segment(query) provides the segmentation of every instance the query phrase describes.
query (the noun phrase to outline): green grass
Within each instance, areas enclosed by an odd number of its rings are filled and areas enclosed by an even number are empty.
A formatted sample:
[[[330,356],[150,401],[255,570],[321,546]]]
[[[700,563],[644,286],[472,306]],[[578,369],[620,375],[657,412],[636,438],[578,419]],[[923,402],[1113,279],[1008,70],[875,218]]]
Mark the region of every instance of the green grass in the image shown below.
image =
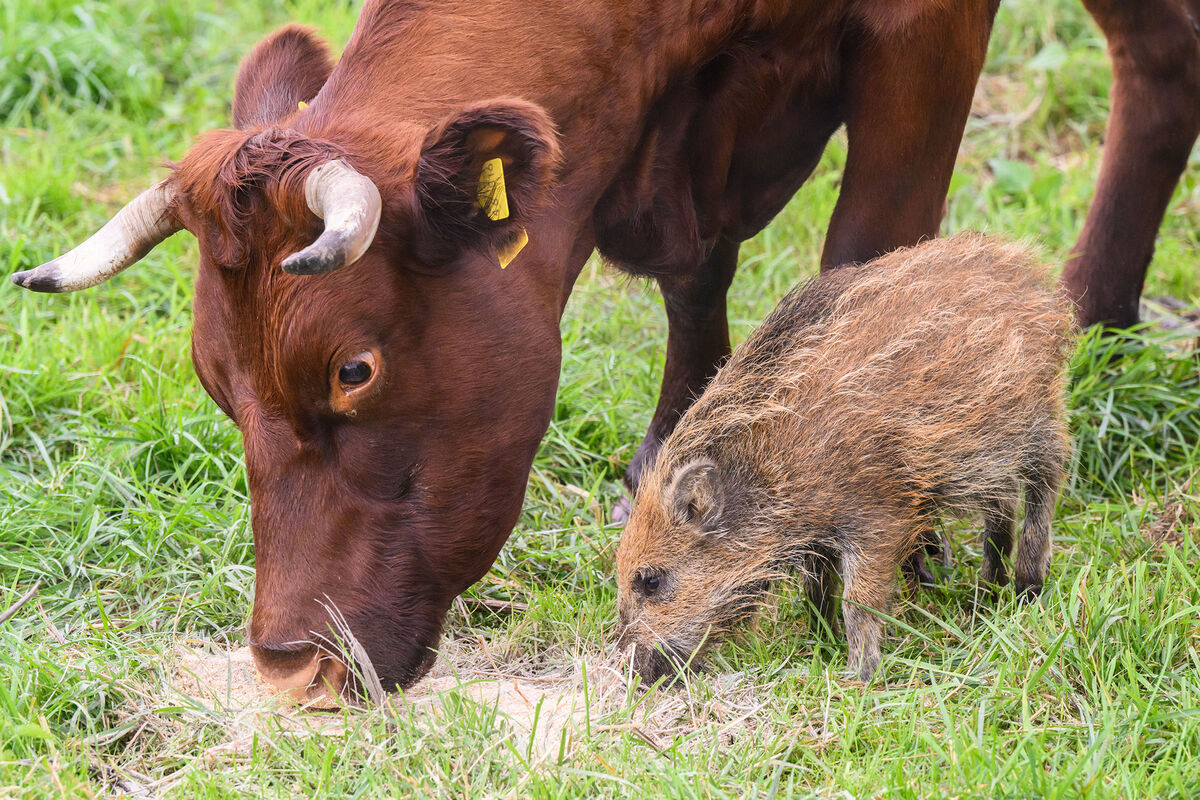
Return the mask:
[[[189,360],[190,290],[196,245],[179,235],[109,285],[76,296],[50,297],[0,289],[0,609],[39,579],[39,597],[0,629],[0,796],[110,795],[142,785],[155,797],[623,796],[634,792],[677,797],[804,796],[1191,797],[1200,792],[1200,502],[1191,480],[1200,463],[1200,386],[1195,355],[1152,330],[1121,339],[1086,338],[1074,363],[1072,397],[1077,466],[1057,513],[1053,576],[1039,605],[975,605],[978,541],[956,527],[957,568],[945,587],[897,604],[885,657],[886,684],[864,687],[843,683],[844,645],[812,631],[789,586],[755,632],[725,646],[686,691],[644,694],[615,684],[576,734],[543,753],[523,743],[493,708],[451,696],[440,714],[375,711],[346,714],[344,728],[313,737],[268,716],[247,727],[236,713],[172,690],[171,653],[181,638],[241,644],[254,574],[240,438],[195,380]],[[34,266],[78,241],[183,152],[196,132],[225,124],[236,62],[256,38],[287,19],[313,23],[344,44],[358,6],[344,2],[8,0],[0,18],[0,267]],[[666,341],[662,304],[650,287],[592,265],[583,274],[563,321],[564,365],[554,419],[535,464],[522,519],[495,567],[448,619],[448,652],[476,661],[484,653],[512,675],[564,675],[605,662],[615,616],[612,559],[617,532],[599,523],[654,406]],[[1101,36],[1075,0],[1010,0],[1001,12],[983,84],[952,185],[946,231],[974,228],[1037,241],[1061,264],[1081,226],[1099,164],[1110,74]],[[814,177],[770,228],[747,245],[730,301],[735,337],[741,339],[797,279],[812,273],[836,193],[846,145],[836,138]],[[1200,297],[1200,155],[1196,155],[1165,221],[1146,294]],[[485,600],[528,604],[520,613],[489,613]]]

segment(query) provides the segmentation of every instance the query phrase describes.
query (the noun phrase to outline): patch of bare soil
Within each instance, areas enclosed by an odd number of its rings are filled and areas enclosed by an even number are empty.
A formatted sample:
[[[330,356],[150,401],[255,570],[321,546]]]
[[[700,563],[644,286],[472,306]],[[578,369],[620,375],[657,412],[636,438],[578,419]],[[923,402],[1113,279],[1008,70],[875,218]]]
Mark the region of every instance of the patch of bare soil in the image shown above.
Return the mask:
[[[735,675],[712,678],[703,697],[695,697],[686,687],[659,692],[632,712],[624,711],[632,698],[619,661],[599,655],[573,659],[565,654],[541,658],[536,664],[522,661],[498,662],[494,651],[466,642],[444,642],[432,673],[406,691],[388,696],[383,710],[432,724],[464,701],[494,712],[518,749],[552,757],[571,750],[584,736],[627,731],[660,749],[678,738],[699,734],[702,740],[728,742],[754,727],[766,704],[758,700],[758,690]],[[342,731],[349,717],[320,711],[343,707],[336,698],[300,704],[273,690],[257,673],[247,647],[229,651],[211,643],[189,641],[178,646],[172,686],[185,698],[224,717],[230,738],[218,749],[232,755],[248,752],[256,734],[269,727],[294,735],[333,735]],[[379,710],[360,709],[351,713],[375,713]]]

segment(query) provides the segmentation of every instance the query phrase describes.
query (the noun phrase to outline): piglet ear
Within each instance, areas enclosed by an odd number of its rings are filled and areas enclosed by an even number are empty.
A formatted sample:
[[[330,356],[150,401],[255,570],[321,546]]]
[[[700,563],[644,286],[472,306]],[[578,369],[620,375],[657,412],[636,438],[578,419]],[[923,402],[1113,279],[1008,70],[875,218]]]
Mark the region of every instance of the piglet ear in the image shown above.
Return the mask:
[[[688,463],[677,470],[669,494],[672,499],[672,507],[677,517],[687,523],[709,531],[719,528],[719,520],[724,504],[724,493],[717,465],[707,458]]]
[[[465,248],[499,248],[524,233],[524,227],[548,197],[560,158],[557,133],[547,113],[537,105],[516,98],[499,98],[467,106],[449,115],[429,131],[423,146],[416,173],[416,188],[423,230],[417,256],[428,264],[446,260]]]

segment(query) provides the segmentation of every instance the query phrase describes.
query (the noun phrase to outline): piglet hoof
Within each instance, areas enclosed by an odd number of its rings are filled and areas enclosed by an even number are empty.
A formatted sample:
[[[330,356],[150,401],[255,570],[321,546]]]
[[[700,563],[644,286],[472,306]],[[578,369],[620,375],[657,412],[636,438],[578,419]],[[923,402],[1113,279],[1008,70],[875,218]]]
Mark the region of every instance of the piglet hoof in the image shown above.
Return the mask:
[[[1023,605],[1035,602],[1041,594],[1043,587],[1043,580],[1029,581],[1024,581],[1018,580],[1015,587],[1019,603]]]
[[[919,587],[937,587],[945,581],[937,577],[928,569],[925,553],[918,551],[911,555],[902,567],[902,571],[905,583],[906,595],[911,600],[915,599]]]
[[[847,682],[856,683],[866,686],[870,685],[874,681],[875,668],[864,667],[860,669],[849,668],[843,674],[843,680]]]
[[[631,500],[627,497],[622,497],[612,508],[610,512],[610,522],[613,524],[623,526],[627,523],[631,512]]]

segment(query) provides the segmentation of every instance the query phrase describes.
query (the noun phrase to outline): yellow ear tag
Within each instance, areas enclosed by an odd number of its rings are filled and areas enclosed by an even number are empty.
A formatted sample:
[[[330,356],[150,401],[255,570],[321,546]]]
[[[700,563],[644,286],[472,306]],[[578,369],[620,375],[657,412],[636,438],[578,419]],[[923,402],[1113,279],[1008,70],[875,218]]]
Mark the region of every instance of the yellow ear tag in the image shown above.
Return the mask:
[[[298,104],[298,110],[302,111],[308,107],[307,103],[301,100]]]
[[[513,242],[502,249],[497,249],[497,254],[500,267],[503,269],[507,267],[525,247],[529,241],[529,235],[523,227],[519,232],[518,236]]]
[[[478,188],[477,203],[491,221],[499,221],[509,218],[509,212],[503,165],[501,158],[493,158],[484,163],[481,171]]]

